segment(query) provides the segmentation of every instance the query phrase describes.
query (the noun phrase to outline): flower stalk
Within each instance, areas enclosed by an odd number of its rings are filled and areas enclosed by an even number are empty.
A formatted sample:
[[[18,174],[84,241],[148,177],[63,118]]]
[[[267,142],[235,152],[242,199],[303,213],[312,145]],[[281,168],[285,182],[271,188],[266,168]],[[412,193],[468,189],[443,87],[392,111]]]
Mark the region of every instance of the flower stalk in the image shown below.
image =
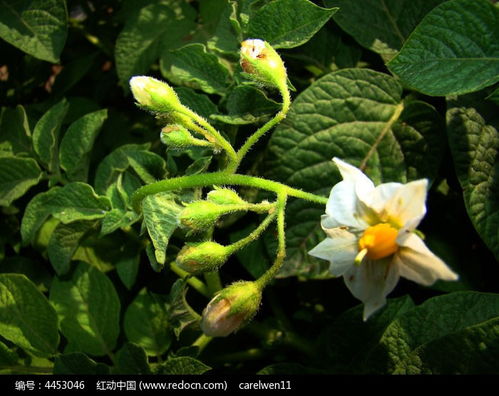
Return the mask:
[[[236,174],[228,174],[225,172],[209,173],[185,176],[160,181],[146,185],[136,190],[133,194],[131,199],[132,207],[137,213],[141,213],[141,202],[146,196],[167,191],[180,190],[186,188],[204,187],[215,185],[238,185],[258,188],[278,194],[281,193],[293,197],[299,198],[323,205],[329,200],[325,197],[302,191],[274,181],[252,176]]]

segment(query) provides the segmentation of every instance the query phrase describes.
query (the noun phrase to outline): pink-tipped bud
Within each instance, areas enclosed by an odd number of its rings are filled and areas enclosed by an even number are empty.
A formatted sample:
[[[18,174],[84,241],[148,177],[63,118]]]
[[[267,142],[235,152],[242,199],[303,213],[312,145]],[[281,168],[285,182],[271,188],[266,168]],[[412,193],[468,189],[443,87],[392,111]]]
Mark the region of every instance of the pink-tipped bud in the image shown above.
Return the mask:
[[[257,312],[261,301],[261,290],[255,282],[244,281],[236,282],[222,290],[211,300],[203,312],[201,323],[201,328],[205,335],[215,337],[224,337],[236,331],[249,322]]]
[[[241,54],[240,62],[242,69],[252,78],[267,85],[273,86],[282,91],[287,89],[287,73],[283,62],[280,56],[272,47],[269,43],[259,39],[249,39],[242,42],[240,56]]]

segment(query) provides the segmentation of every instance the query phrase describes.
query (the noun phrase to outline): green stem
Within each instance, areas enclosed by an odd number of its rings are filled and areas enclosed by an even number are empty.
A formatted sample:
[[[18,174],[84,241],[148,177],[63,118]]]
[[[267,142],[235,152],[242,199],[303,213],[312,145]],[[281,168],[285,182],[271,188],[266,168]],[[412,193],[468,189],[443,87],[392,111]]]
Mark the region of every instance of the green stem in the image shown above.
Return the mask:
[[[211,294],[209,289],[206,284],[205,284],[197,278],[193,276],[189,273],[183,270],[176,265],[175,262],[170,262],[170,269],[180,277],[186,279],[188,284],[197,291],[204,296],[211,299]]]
[[[203,334],[195,340],[192,345],[192,346],[196,346],[199,347],[199,351],[202,352],[212,339],[212,337],[207,336]]]
[[[214,173],[209,173],[185,176],[164,180],[149,184],[138,189],[132,194],[132,205],[135,211],[140,213],[141,209],[141,202],[146,196],[162,192],[182,189],[215,185],[241,185],[259,188],[269,191],[303,199],[323,205],[327,204],[328,198],[305,192],[274,181],[246,175],[232,174],[228,174],[224,172],[216,172]]]
[[[276,216],[276,210],[268,215],[256,229],[247,236],[232,244],[227,247],[231,254],[259,238],[262,233],[275,218]]]
[[[233,163],[237,161],[237,156],[235,151],[231,144],[210,124],[204,118],[200,116],[196,113],[186,108],[186,113],[183,113],[196,121],[200,125],[210,132],[210,133],[221,148],[226,151],[229,158],[229,167]]]
[[[210,271],[212,272],[208,272],[204,273],[204,277],[208,287],[210,298],[217,292],[222,289],[222,285],[220,277],[218,271]]]
[[[281,89],[281,94],[283,99],[282,108],[273,118],[252,134],[238,151],[236,154],[236,160],[233,162],[228,164],[226,171],[229,173],[235,173],[241,162],[244,157],[250,149],[264,134],[281,121],[285,118],[290,106],[291,100],[289,91],[286,86],[285,88]]]
[[[262,290],[275,276],[281,267],[284,261],[286,254],[285,231],[285,209],[287,197],[285,193],[279,193],[277,203],[277,220],[278,242],[278,248],[276,260],[275,260],[273,265],[258,279],[255,281]]]

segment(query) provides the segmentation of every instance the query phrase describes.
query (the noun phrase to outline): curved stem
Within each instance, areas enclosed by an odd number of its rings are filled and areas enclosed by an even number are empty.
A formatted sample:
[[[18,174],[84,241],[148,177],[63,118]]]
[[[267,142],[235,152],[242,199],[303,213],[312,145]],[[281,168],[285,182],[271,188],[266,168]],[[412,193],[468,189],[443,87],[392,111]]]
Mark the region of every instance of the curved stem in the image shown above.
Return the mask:
[[[211,294],[207,286],[201,281],[197,278],[193,276],[189,273],[183,270],[176,265],[175,262],[171,262],[170,267],[172,271],[182,278],[186,278],[187,283],[197,291],[204,296],[211,299]]]
[[[237,156],[235,151],[231,144],[206,120],[200,116],[196,113],[186,108],[187,113],[182,113],[189,116],[193,119],[200,125],[206,129],[210,133],[221,148],[225,150],[229,158],[229,162],[228,167],[232,164],[237,161]]]
[[[256,229],[247,236],[232,244],[227,247],[231,254],[259,238],[262,233],[275,218],[277,214],[275,211],[268,215]]]
[[[274,181],[246,175],[230,174],[223,172],[216,172],[214,173],[209,173],[185,176],[164,180],[143,186],[134,192],[131,199],[132,206],[136,212],[140,213],[142,200],[149,195],[167,191],[177,190],[187,188],[201,187],[215,185],[241,185],[259,188],[269,191],[275,192],[277,194],[282,193],[286,195],[303,199],[323,205],[327,204],[328,198],[305,192]]]
[[[289,91],[286,86],[286,88],[281,90],[281,94],[283,99],[282,108],[273,118],[252,134],[238,151],[236,155],[236,160],[232,163],[227,166],[226,171],[230,173],[235,173],[242,160],[249,150],[264,134],[281,121],[285,118],[290,106],[291,100]]]
[[[192,346],[196,346],[199,347],[199,351],[202,352],[212,339],[212,337],[202,334],[202,335],[195,340],[192,344]]]
[[[273,265],[258,279],[255,281],[262,290],[275,276],[281,267],[284,261],[286,254],[285,231],[285,209],[287,197],[285,193],[278,194],[277,207],[277,220],[278,242],[278,248],[276,260],[275,260]]]

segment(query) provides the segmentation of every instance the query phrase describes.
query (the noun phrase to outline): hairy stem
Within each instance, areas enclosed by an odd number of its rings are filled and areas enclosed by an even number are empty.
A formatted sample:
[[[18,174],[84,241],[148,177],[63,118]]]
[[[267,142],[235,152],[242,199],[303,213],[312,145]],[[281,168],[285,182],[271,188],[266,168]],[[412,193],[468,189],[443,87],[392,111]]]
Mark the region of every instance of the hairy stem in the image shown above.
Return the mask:
[[[256,229],[247,236],[232,244],[228,246],[229,251],[230,249],[231,254],[236,251],[259,238],[262,233],[275,218],[277,214],[275,211],[268,215]]]
[[[249,137],[243,145],[237,152],[235,161],[228,164],[226,171],[230,173],[235,173],[241,162],[244,157],[250,149],[264,134],[281,121],[285,118],[290,106],[291,100],[289,92],[287,88],[281,90],[281,94],[283,98],[282,109],[269,121],[265,124]]]
[[[188,284],[201,294],[207,298],[211,298],[211,294],[209,289],[206,284],[205,284],[200,280],[191,274],[183,270],[176,265],[175,262],[171,262],[170,265],[171,270],[175,273],[181,278],[185,278]]]
[[[285,193],[279,193],[277,203],[277,220],[278,242],[278,248],[276,260],[275,259],[274,263],[256,282],[262,290],[272,279],[273,279],[281,267],[284,261],[286,254],[285,231],[285,209],[287,197]]]
[[[303,199],[323,205],[327,204],[328,198],[305,192],[271,180],[246,175],[232,174],[228,174],[224,172],[216,172],[214,173],[209,173],[185,176],[160,181],[142,187],[138,189],[133,193],[131,201],[133,207],[136,212],[140,213],[142,200],[149,195],[167,191],[178,190],[188,188],[201,187],[215,185],[241,185],[259,188],[276,193]]]
[[[228,168],[233,166],[231,165],[237,161],[237,156],[235,151],[231,144],[206,120],[200,116],[196,113],[190,110],[186,114],[196,121],[200,125],[204,128],[209,132],[216,142],[227,154],[229,158]]]

